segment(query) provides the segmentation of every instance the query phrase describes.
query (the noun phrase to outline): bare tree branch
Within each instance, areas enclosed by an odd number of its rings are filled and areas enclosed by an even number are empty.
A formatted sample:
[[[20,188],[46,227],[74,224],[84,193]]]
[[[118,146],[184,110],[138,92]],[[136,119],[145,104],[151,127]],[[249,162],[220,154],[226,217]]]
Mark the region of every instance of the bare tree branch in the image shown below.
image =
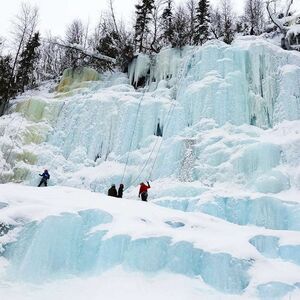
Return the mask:
[[[290,9],[293,3],[293,0],[289,0],[286,10],[285,15],[287,17],[289,15]]]
[[[62,47],[75,50],[85,55],[86,56],[99,60],[100,60],[115,64],[116,63],[116,59],[113,58],[102,54],[94,53],[82,48],[80,45],[74,44],[65,44],[60,42],[54,41],[56,42],[50,42],[52,43],[61,47]]]
[[[119,31],[116,20],[115,15],[113,4],[113,0],[109,0],[109,4],[110,8],[111,16],[114,24],[115,30],[118,36],[119,36]]]

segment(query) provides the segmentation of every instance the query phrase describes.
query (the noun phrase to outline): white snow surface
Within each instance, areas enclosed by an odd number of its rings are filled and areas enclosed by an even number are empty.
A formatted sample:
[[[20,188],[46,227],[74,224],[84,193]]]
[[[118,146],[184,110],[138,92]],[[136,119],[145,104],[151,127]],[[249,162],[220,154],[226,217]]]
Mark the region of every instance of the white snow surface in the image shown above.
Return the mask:
[[[280,282],[295,288],[289,293],[290,297],[299,292],[295,286],[299,280],[300,264],[289,263],[289,260],[268,258],[259,253],[249,242],[251,238],[262,235],[269,236],[276,236],[286,242],[290,247],[299,243],[300,233],[282,230],[271,230],[259,227],[238,225],[198,212],[184,212],[161,207],[154,204],[127,199],[116,199],[100,194],[68,187],[35,188],[12,184],[1,185],[0,200],[8,205],[0,210],[0,222],[15,226],[8,234],[0,237],[0,243],[6,243],[2,265],[5,270],[1,276],[0,295],[12,297],[8,299],[49,299],[53,297],[79,299],[84,297],[79,287],[93,289],[94,293],[92,299],[103,293],[108,297],[110,288],[118,290],[111,293],[109,299],[121,299],[126,291],[125,299],[137,299],[139,293],[146,291],[146,300],[155,297],[160,300],[175,294],[175,299],[196,299],[201,296],[210,299],[252,299],[257,297],[257,287],[272,282]],[[196,276],[190,271],[194,268],[204,269]],[[203,265],[197,260],[198,250],[203,256]],[[245,288],[239,289],[243,279],[247,282]],[[181,222],[181,227],[169,226]],[[175,289],[167,287],[172,281]],[[185,246],[182,254],[179,245]],[[83,222],[86,213],[89,217]],[[13,277],[18,283],[11,282]],[[112,280],[108,287],[105,283]],[[101,219],[98,225],[97,215]],[[60,256],[61,262],[56,264]],[[229,258],[230,264],[226,265]]]

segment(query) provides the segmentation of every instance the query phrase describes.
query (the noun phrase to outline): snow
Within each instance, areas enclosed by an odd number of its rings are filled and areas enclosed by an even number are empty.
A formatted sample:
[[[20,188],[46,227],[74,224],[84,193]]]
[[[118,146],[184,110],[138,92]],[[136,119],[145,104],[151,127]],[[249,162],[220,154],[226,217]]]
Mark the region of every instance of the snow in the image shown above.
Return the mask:
[[[218,297],[218,291],[227,294],[244,294],[245,299],[252,296],[257,287],[276,280],[293,286],[297,282],[300,266],[289,262],[291,257],[297,255],[299,249],[291,250],[300,239],[300,233],[235,225],[199,212],[188,213],[160,207],[154,204],[124,199],[117,199],[96,193],[67,187],[36,188],[11,184],[1,185],[0,194],[1,202],[8,204],[0,210],[0,221],[14,226],[7,235],[0,237],[0,243],[4,243],[3,257],[9,262],[5,267],[6,271],[1,277],[7,284],[0,287],[0,293],[9,294],[16,293],[16,299],[27,299],[14,291],[24,289],[26,285],[42,286],[31,291],[33,299],[52,286],[57,286],[64,293],[69,293],[76,281],[87,286],[98,278],[100,283],[111,277],[117,280],[129,273],[122,285],[141,271],[144,275],[139,280],[145,280],[144,286],[148,287],[148,276],[153,276],[154,285],[163,285],[169,280],[186,281],[190,288],[188,293]],[[248,242],[258,236],[274,234],[280,239],[286,237],[290,241],[289,255],[282,255],[281,268],[289,271],[276,273],[279,263],[276,259],[263,256]],[[249,276],[264,264],[269,264],[263,276]],[[9,288],[17,278],[20,282],[13,291]],[[179,222],[185,226],[170,226],[170,222],[174,224]],[[160,278],[165,276],[168,280],[160,283]]]
[[[205,295],[205,299],[211,300],[224,299],[239,299],[238,296],[218,294],[198,279],[190,279],[180,275],[160,274],[156,276],[143,275],[138,273],[133,272],[129,273],[117,268],[116,269],[106,272],[99,277],[67,279],[59,282],[55,282],[47,283],[41,286],[19,284],[14,286],[7,284],[7,289],[0,289],[0,296],[7,299],[20,300],[37,300],[68,299],[81,300],[101,298],[118,300],[125,299],[130,299],[135,300],[140,299],[141,295],[145,299],[149,300],[156,299],[167,299],[171,298],[177,300],[187,299],[196,300]]]

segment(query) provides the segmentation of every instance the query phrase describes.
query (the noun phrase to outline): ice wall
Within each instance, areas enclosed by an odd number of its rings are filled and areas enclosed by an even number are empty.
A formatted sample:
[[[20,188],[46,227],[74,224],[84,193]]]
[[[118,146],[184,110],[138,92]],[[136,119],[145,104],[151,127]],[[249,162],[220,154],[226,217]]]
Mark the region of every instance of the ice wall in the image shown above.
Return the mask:
[[[177,84],[177,99],[184,108],[186,125],[190,126],[195,124],[203,118],[213,118],[220,126],[228,122],[236,125],[251,124],[264,128],[272,127],[284,120],[297,120],[300,116],[299,104],[300,100],[299,82],[300,74],[300,57],[298,52],[288,52],[261,40],[252,40],[248,38],[235,41],[232,47],[220,42],[211,42],[200,48],[186,48],[181,51],[177,49],[165,49],[158,54],[152,67],[145,63],[144,67],[149,69],[148,74],[149,81],[157,83],[164,79],[170,79],[170,84]],[[140,76],[145,76],[147,72],[139,67],[130,69],[130,78],[135,77],[136,82]],[[134,61],[133,66],[141,61]]]
[[[234,183],[252,191],[264,193],[279,193],[295,187],[299,190],[299,137],[297,130],[299,117],[299,54],[282,50],[261,40],[239,40],[232,47],[219,42],[207,43],[204,47],[177,49],[165,49],[151,59],[145,55],[138,56],[130,66],[129,77],[120,73],[100,75],[89,69],[74,72],[67,70],[59,86],[67,88],[63,93],[47,93],[43,90],[30,97],[25,95],[14,101],[10,111],[18,113],[19,126],[10,125],[14,114],[6,116],[0,124],[2,143],[2,165],[6,165],[6,173],[0,175],[3,181],[22,181],[27,179],[30,185],[37,185],[37,173],[46,166],[52,173],[51,184],[64,184],[104,192],[111,183],[124,182],[126,186],[136,186],[140,181],[148,179],[176,178],[183,182],[201,182],[209,186],[222,183]],[[146,86],[137,90],[129,82],[137,85],[142,77]],[[259,128],[274,127],[268,130]]]
[[[194,247],[191,243],[182,241],[173,244],[170,237],[154,237],[134,239],[127,235],[116,235],[110,238],[105,238],[106,230],[93,230],[96,226],[113,222],[113,217],[106,212],[97,210],[85,210],[75,214],[65,214],[58,216],[51,216],[38,223],[30,223],[20,232],[18,240],[5,246],[4,256],[10,261],[9,276],[13,278],[34,282],[41,282],[51,279],[63,278],[73,275],[79,276],[96,275],[101,273],[118,265],[123,265],[126,270],[137,271],[151,274],[163,271],[182,274],[191,277],[201,276],[204,282],[222,292],[234,294],[241,294],[249,283],[249,277],[247,271],[251,265],[247,260],[237,259],[226,253],[210,253]]]

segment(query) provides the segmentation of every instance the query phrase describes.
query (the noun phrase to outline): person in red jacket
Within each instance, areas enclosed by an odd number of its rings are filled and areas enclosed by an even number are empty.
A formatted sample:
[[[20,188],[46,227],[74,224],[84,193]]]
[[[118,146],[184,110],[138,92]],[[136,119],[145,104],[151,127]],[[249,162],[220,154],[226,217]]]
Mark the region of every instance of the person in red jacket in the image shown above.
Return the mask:
[[[151,188],[149,183],[147,180],[147,185],[142,182],[143,183],[140,183],[139,197],[141,197],[142,201],[147,201],[148,196],[148,192],[147,192],[149,188]]]

